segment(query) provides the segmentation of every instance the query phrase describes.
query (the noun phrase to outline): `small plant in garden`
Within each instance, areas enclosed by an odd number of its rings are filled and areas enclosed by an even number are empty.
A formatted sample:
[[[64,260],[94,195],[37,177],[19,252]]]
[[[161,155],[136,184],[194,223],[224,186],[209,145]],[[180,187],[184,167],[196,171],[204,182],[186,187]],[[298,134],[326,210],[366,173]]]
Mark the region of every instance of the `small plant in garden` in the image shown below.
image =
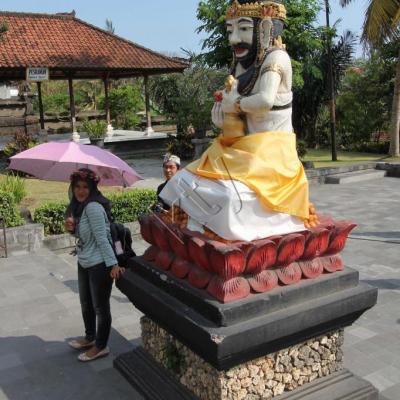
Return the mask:
[[[301,140],[297,140],[296,146],[297,150],[298,156],[300,159],[304,158],[307,153],[307,149],[305,141]]]
[[[11,173],[12,174],[6,175],[5,179],[0,182],[0,191],[8,193],[12,195],[16,204],[20,204],[21,202],[27,194],[25,182],[25,179],[19,176],[15,175]]]
[[[185,366],[185,361],[184,356],[177,346],[173,339],[169,339],[164,348],[166,359],[166,368],[178,375],[184,370]]]
[[[14,227],[22,225],[26,222],[24,220],[21,216],[17,209],[14,198],[12,194],[4,191],[0,191],[0,215],[4,220],[6,227]]]
[[[91,139],[100,139],[105,137],[107,130],[107,125],[105,121],[99,120],[91,121],[87,120],[83,122],[81,130],[87,133],[88,137]]]
[[[10,157],[20,152],[24,151],[33,147],[37,144],[37,142],[30,134],[26,133],[16,133],[14,136],[14,141],[9,143],[4,146],[3,152],[6,157]]]
[[[192,159],[194,152],[194,147],[191,141],[194,137],[193,133],[189,131],[190,132],[178,132],[176,136],[171,136],[171,141],[167,145],[167,152],[177,155],[182,159]]]
[[[34,222],[40,223],[44,225],[44,229],[45,235],[60,234],[64,232],[64,215],[67,207],[67,203],[63,202],[49,202],[44,204],[37,208],[34,213]]]

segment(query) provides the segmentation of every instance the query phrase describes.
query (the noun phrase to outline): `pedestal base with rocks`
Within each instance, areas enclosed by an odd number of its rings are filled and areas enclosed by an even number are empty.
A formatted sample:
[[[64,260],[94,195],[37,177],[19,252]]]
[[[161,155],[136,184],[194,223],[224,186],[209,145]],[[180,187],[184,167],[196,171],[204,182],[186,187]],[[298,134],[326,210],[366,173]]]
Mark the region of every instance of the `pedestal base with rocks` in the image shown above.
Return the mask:
[[[342,369],[342,358],[343,330],[339,330],[267,355],[238,365],[225,371],[219,371],[200,357],[147,317],[141,319],[143,348],[151,357],[171,372],[179,382],[200,398],[206,400],[233,399],[270,399],[281,394],[285,391],[291,391],[303,385]]]
[[[246,299],[224,304],[196,289],[166,271],[159,270],[138,256],[131,262],[131,268],[117,284],[118,288],[147,316],[142,318],[142,339],[143,347],[122,355],[115,360],[115,367],[148,399],[200,399],[204,400],[245,399],[252,400],[265,399],[340,400],[378,400],[378,392],[373,386],[342,369],[343,328],[351,324],[376,303],[377,290],[359,282],[358,272],[350,268],[312,280],[305,280],[294,286],[276,288],[266,293],[252,295]]]

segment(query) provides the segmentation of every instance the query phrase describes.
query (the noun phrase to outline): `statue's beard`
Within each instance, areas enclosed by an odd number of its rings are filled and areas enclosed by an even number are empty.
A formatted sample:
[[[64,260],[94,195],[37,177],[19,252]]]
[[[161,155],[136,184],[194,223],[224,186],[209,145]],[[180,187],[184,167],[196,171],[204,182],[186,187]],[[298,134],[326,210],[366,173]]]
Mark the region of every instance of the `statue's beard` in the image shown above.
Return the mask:
[[[244,69],[248,69],[256,60],[257,54],[257,45],[254,39],[252,44],[244,43],[240,43],[232,47],[236,60],[241,64]],[[240,57],[240,52],[244,50],[248,50],[246,54],[242,57]]]

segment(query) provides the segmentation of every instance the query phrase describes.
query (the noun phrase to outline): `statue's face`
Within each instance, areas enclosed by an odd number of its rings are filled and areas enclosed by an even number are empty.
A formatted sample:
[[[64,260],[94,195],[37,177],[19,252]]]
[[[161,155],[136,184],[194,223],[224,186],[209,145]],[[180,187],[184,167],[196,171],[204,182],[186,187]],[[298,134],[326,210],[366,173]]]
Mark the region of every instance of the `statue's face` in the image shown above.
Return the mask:
[[[254,29],[255,29],[254,20],[251,18],[243,17],[234,19],[228,20],[226,24],[226,30],[227,28],[229,42],[235,54],[236,59],[240,62],[247,60],[250,56],[253,57],[254,50],[256,46],[255,40]]]

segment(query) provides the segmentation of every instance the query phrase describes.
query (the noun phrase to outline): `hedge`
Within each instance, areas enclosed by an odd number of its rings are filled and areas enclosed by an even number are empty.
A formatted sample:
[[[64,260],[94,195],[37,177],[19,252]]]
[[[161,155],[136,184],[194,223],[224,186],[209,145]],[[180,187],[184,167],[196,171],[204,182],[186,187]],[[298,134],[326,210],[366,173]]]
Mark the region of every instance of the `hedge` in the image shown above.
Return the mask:
[[[140,215],[148,212],[149,208],[156,200],[156,191],[149,189],[135,189],[128,191],[115,193],[108,196],[111,202],[112,207],[112,211],[115,221],[122,223],[132,222],[137,220]],[[53,202],[46,203],[36,209],[34,213],[34,221],[43,224],[46,235],[59,234],[64,233],[64,215],[67,205],[65,202]]]
[[[38,207],[34,212],[34,216],[33,218],[35,222],[40,223],[44,225],[44,229],[45,235],[59,234],[64,233],[64,215],[66,210],[67,204],[66,202],[48,202]]]
[[[4,220],[6,227],[14,227],[22,225],[26,222],[24,220],[21,216],[17,208],[13,194],[4,191],[0,191],[0,214]]]
[[[122,223],[132,222],[137,220],[139,216],[148,212],[151,205],[155,203],[156,199],[156,191],[149,189],[136,189],[128,191],[111,194],[109,197],[112,205],[112,213],[115,221]]]

